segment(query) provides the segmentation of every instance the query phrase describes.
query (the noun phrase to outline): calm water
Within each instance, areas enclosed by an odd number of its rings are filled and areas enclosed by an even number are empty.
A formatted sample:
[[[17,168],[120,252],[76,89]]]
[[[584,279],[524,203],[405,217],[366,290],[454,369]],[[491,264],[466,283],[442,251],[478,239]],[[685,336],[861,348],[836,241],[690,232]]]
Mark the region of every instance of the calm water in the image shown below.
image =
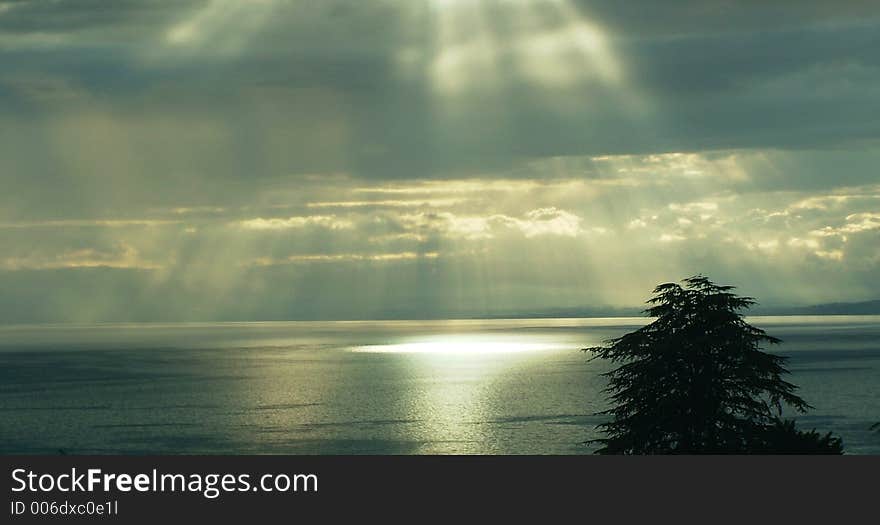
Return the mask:
[[[592,414],[606,407],[600,393],[607,364],[589,360],[578,349],[621,334],[645,322],[640,319],[281,323],[0,327],[0,453],[112,453],[471,454],[563,454],[591,452],[580,442],[596,436],[592,427],[601,420]],[[801,394],[817,408],[800,419],[800,426],[841,433],[848,453],[880,453],[880,436],[866,429],[880,418],[880,317],[764,317],[751,320],[787,342],[774,351],[791,356],[792,381],[802,386]]]

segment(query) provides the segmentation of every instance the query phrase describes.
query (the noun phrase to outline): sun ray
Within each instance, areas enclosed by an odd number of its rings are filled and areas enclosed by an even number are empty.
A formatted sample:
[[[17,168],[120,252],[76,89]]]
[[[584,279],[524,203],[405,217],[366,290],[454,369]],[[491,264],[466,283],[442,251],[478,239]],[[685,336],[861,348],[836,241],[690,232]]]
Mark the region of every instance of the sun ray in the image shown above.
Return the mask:
[[[571,4],[570,0],[548,0],[550,8],[558,15],[562,22],[562,26],[556,31],[548,34],[550,49],[554,50],[553,45],[563,48],[555,50],[557,57],[563,57],[566,49],[574,50],[584,67],[581,71],[591,71],[598,75],[606,84],[619,85],[625,81],[622,62],[615,54],[603,30],[596,24],[590,21],[575,9]]]
[[[263,27],[280,5],[279,0],[211,0],[208,4],[172,26],[163,34],[162,48],[165,53],[181,56],[196,55],[211,55],[221,57],[234,57],[241,53],[255,34]]]
[[[437,48],[430,66],[430,73],[434,89],[441,97],[461,95],[465,91],[492,89],[497,82],[496,65],[498,50],[492,41],[491,30],[484,19],[481,2],[468,2],[461,0],[437,0],[431,3],[430,16],[436,20],[435,39]]]
[[[566,0],[430,0],[429,12],[434,22],[436,49],[430,72],[435,89],[440,96],[459,96],[468,91],[494,89],[506,79],[499,78],[501,61],[509,59],[525,79],[547,86],[570,87],[591,79],[597,79],[606,85],[617,86],[625,82],[624,69],[600,26],[589,20]],[[503,16],[490,17],[489,12]]]

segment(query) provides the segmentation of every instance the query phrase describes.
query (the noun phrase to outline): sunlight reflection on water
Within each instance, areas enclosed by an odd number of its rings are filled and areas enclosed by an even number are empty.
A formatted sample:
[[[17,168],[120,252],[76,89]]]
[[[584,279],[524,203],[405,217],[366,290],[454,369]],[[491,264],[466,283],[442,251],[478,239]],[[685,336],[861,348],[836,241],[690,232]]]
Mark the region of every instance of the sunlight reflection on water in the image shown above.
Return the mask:
[[[440,354],[450,355],[473,356],[491,354],[503,354],[542,351],[560,349],[560,344],[516,341],[512,340],[500,340],[482,337],[467,336],[420,340],[393,344],[375,345],[366,345],[353,348],[353,352],[366,353]]]
[[[117,325],[66,327],[0,327],[0,452],[14,453],[156,453],[417,454],[561,454],[590,452],[581,442],[596,437],[595,426],[602,418],[595,413],[605,408],[602,374],[610,365],[578,350],[633,330],[644,318],[292,323],[236,323],[181,325]],[[791,381],[801,387],[800,394],[817,408],[801,418],[804,427],[841,433],[848,453],[878,453],[880,436],[867,430],[880,416],[880,318],[753,318],[785,343],[772,349],[790,357]]]

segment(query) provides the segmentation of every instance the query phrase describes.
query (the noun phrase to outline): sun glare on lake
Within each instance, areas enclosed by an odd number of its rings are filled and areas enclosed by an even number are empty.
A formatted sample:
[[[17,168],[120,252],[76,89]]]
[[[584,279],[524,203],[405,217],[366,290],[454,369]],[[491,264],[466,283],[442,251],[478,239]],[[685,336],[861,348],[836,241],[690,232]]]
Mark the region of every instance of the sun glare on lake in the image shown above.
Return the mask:
[[[360,353],[385,353],[418,354],[460,355],[464,356],[534,352],[557,349],[558,345],[545,343],[479,338],[451,337],[448,338],[403,342],[395,344],[369,345],[355,347],[352,351]]]

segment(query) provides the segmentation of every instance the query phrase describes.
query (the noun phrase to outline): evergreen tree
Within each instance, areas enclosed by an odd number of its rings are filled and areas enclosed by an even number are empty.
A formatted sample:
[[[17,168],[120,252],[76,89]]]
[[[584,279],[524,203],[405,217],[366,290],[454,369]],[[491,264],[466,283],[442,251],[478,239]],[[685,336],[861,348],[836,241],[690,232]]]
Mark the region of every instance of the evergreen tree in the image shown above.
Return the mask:
[[[764,432],[757,435],[749,444],[746,452],[764,454],[843,454],[843,446],[840,438],[833,436],[831,432],[822,435],[814,430],[808,431],[801,431],[796,429],[794,420],[778,420],[773,424],[767,426]]]
[[[762,345],[782,342],[745,321],[741,312],[756,303],[752,298],[734,295],[732,286],[721,286],[700,275],[683,280],[683,285],[668,283],[657,287],[645,313],[657,319],[644,327],[607,342],[607,346],[584,349],[595,353],[595,358],[606,359],[620,366],[604,374],[609,382],[606,392],[613,406],[601,414],[612,416],[611,420],[598,426],[607,437],[593,441],[603,446],[596,452],[608,454],[669,454],[774,452],[783,441],[790,443],[812,443],[825,452],[840,453],[839,440],[801,432],[780,419],[784,404],[802,413],[811,407],[795,393],[797,387],[782,378],[788,372],[784,365],[786,358],[762,352]]]

